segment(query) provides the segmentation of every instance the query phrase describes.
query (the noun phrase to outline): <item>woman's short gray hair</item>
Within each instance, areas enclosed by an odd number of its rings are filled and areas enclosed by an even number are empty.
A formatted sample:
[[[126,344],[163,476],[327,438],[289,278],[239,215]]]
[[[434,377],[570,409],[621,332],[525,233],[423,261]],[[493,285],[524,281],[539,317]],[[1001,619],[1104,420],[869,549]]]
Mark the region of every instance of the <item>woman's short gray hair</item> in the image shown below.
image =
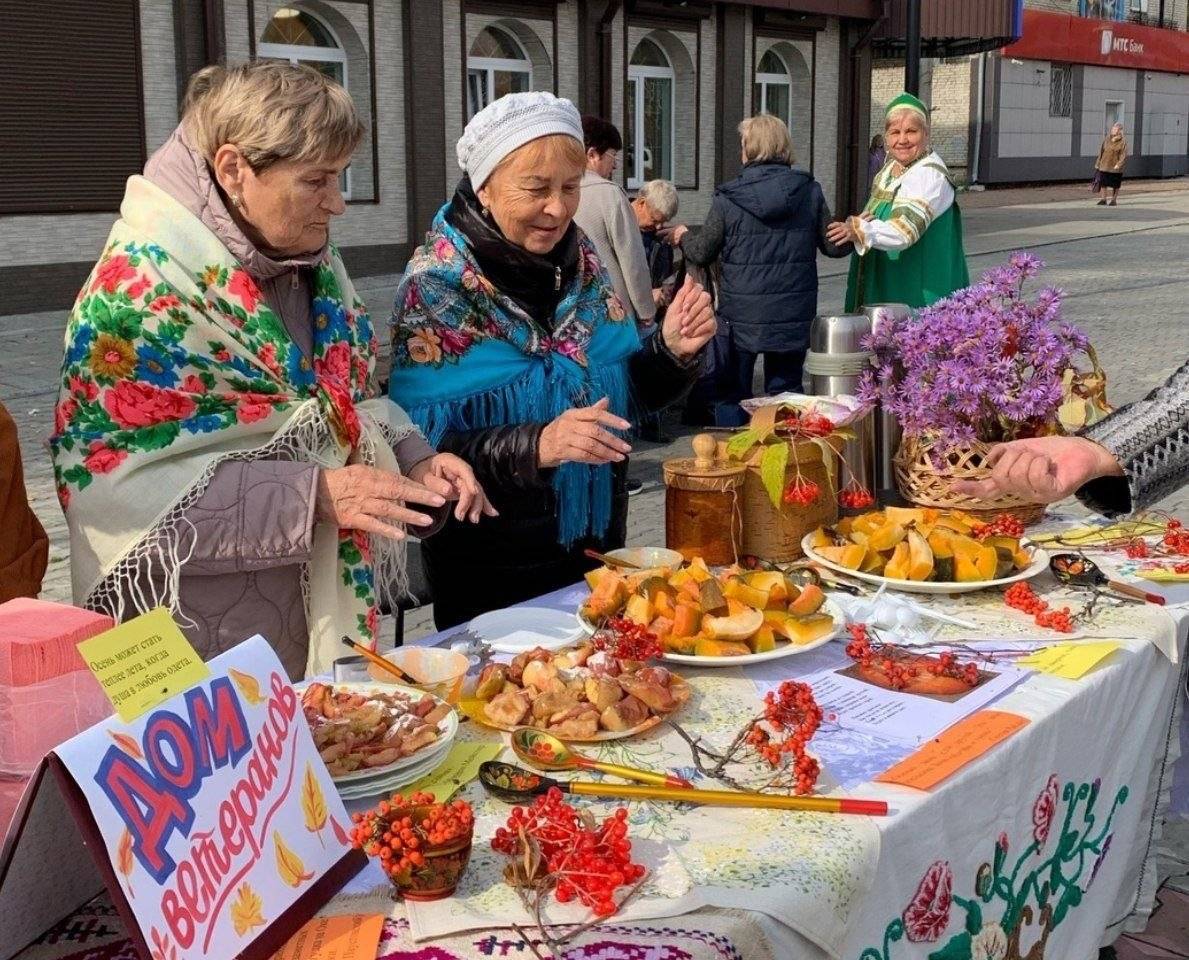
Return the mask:
[[[228,67],[213,65],[196,72],[189,82],[183,104],[183,119],[196,147],[210,162],[221,145],[234,144],[252,169],[259,172],[280,161],[316,162],[333,161],[352,154],[364,137],[364,129],[349,93],[338,83],[310,67],[279,62],[260,61]]]
[[[890,128],[893,122],[898,120],[906,115],[910,115],[916,118],[920,124],[923,131],[927,134],[929,133],[929,119],[914,107],[904,106],[891,111],[885,118],[885,131]]]
[[[669,180],[658,179],[645,182],[640,188],[637,194],[638,198],[644,200],[653,211],[667,221],[675,218],[678,208],[679,200],[676,188]]]

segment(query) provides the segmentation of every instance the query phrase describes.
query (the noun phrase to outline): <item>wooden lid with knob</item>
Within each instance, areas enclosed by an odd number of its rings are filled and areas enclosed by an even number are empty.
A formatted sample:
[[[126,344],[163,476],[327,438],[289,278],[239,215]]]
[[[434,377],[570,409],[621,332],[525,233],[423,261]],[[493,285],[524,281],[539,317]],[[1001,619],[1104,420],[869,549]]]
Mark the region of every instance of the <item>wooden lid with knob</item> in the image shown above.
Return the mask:
[[[737,489],[743,482],[746,465],[739,462],[717,458],[718,444],[715,437],[708,433],[694,435],[692,442],[694,458],[678,458],[665,461],[663,467],[666,486],[689,490],[726,491]]]

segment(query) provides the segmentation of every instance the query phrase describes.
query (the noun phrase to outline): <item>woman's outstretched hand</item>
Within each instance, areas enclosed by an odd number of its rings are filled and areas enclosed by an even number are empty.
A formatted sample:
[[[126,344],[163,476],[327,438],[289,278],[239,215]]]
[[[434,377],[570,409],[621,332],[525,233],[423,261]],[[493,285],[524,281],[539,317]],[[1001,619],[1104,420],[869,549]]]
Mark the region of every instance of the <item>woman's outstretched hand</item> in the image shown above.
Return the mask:
[[[416,482],[456,503],[453,512],[457,520],[469,519],[473,523],[477,523],[482,516],[498,516],[498,512],[490,502],[469,464],[456,455],[448,453],[439,453],[418,463],[409,471],[408,476]]]
[[[565,462],[575,462],[598,464],[622,461],[631,450],[630,444],[609,431],[630,429],[630,423],[609,411],[609,399],[605,397],[589,407],[569,409],[544,427],[538,442],[538,463],[541,468],[554,468]]]
[[[1090,440],[1080,437],[1051,436],[1018,440],[996,445],[987,457],[986,464],[993,471],[988,479],[980,481],[962,481],[953,485],[956,493],[987,499],[1010,495],[1034,503],[1051,503],[1069,496],[1087,482],[1098,477],[1123,475],[1122,468],[1106,449]]]
[[[709,294],[687,274],[684,284],[676,293],[665,314],[661,334],[669,351],[680,359],[687,360],[696,354],[714,335],[717,329],[717,323]]]
[[[834,221],[827,226],[826,235],[827,240],[835,246],[840,246],[857,241],[853,230],[847,221]]]
[[[397,540],[405,538],[407,532],[394,524],[416,527],[429,526],[434,520],[428,515],[411,508],[405,504],[419,504],[435,508],[444,505],[447,497],[410,478],[369,466],[357,464],[340,468],[324,469],[320,472],[316,494],[315,521],[331,523],[342,529],[353,529]]]

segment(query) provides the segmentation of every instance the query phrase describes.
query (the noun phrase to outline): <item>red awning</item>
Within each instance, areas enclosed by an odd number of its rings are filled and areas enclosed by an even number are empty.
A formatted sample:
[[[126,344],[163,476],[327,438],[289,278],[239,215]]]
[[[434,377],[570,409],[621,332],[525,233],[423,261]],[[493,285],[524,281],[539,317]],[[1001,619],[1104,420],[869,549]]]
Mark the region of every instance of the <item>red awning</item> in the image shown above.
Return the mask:
[[[1024,13],[1024,31],[1020,40],[1003,48],[1003,55],[1019,59],[1042,60],[1189,74],[1189,33],[1111,20],[1102,20],[1036,10],[1026,9]]]

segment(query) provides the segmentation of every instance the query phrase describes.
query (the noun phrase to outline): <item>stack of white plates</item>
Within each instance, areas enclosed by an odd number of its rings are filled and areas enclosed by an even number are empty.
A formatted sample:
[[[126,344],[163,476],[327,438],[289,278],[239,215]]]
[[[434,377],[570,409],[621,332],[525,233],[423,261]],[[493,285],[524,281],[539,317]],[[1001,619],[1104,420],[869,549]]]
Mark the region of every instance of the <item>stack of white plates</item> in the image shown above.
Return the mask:
[[[452,715],[448,721],[450,730],[432,746],[408,758],[376,771],[356,771],[335,779],[337,791],[344,800],[353,800],[388,794],[420,779],[433,771],[446,760],[458,725],[456,716]]]

